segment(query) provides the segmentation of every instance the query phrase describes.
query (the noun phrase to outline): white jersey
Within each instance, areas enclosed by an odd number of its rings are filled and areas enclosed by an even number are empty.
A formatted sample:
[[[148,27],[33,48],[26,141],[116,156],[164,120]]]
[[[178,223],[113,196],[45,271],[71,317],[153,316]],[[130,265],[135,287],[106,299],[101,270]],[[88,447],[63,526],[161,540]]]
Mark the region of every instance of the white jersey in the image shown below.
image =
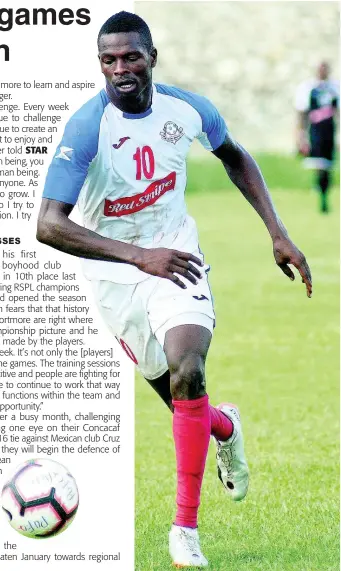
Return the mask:
[[[197,138],[205,148],[211,151],[219,147],[224,141],[227,131],[224,121],[214,106],[205,98],[181,89],[165,85],[153,84],[152,105],[145,113],[131,114],[123,112],[113,105],[104,89],[73,115],[67,124],[60,144],[48,170],[43,197],[74,205],[78,203],[85,227],[105,237],[148,248],[155,247],[169,247],[189,252],[198,250],[198,238],[195,222],[187,215],[184,197],[186,185],[186,157],[193,139]],[[83,259],[85,276],[89,279],[104,280],[127,284],[141,281],[149,276],[132,265],[113,262]]]
[[[312,79],[304,82],[299,85],[296,92],[295,105],[296,110],[300,112],[309,112],[316,111],[318,109],[331,109],[338,106],[339,94],[339,84],[333,80],[326,80],[324,81],[316,79]],[[323,121],[324,117],[323,112],[320,114]]]

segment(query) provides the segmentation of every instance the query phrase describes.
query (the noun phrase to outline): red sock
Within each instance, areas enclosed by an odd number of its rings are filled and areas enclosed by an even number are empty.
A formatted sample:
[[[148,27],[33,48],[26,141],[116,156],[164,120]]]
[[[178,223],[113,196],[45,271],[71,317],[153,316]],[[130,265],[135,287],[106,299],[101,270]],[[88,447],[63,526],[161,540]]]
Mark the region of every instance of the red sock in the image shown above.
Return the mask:
[[[176,525],[195,528],[197,524],[197,516],[200,499],[201,486],[205,467],[211,429],[210,415],[207,395],[194,400],[173,400],[174,409],[173,424],[173,433],[176,453],[177,471],[177,509],[175,521]]]
[[[218,409],[209,404],[209,408],[211,420],[211,434],[217,439],[223,441],[227,440],[231,436],[233,432],[233,424],[229,418],[223,413]]]

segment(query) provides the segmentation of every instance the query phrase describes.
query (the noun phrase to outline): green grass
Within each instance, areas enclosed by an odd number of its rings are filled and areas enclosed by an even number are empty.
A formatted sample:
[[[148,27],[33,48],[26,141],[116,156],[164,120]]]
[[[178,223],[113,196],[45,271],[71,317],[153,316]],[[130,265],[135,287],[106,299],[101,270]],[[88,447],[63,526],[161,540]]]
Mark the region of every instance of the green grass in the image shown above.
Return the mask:
[[[312,171],[302,168],[302,159],[292,155],[283,155],[264,153],[257,153],[253,155],[260,167],[270,189],[305,190],[311,189],[313,185],[313,175]],[[223,166],[219,163],[215,157],[208,155],[207,160],[192,159],[188,165],[188,181],[187,190],[189,193],[207,191],[207,189],[218,189],[233,188],[232,183],[226,181],[226,175]],[[338,167],[339,161],[335,162],[336,169],[333,175],[335,187],[340,185],[340,172]]]
[[[333,212],[325,217],[317,212],[317,196],[311,191],[273,190],[273,198],[293,238],[304,252],[310,264],[314,280],[314,297],[309,300],[299,279],[292,283],[276,267],[272,258],[271,243],[261,222],[238,191],[224,193],[219,184],[216,189],[188,195],[189,212],[196,218],[200,232],[201,246],[212,269],[210,279],[215,299],[217,325],[207,363],[208,392],[213,405],[225,400],[238,403],[242,414],[247,453],[251,470],[250,490],[246,500],[238,505],[230,502],[216,476],[214,448],[211,443],[204,481],[199,519],[202,548],[212,571],[334,571],[339,570],[338,453],[339,316],[338,246],[339,224],[337,213],[339,196],[335,188],[332,194]],[[136,571],[172,570],[168,554],[168,531],[174,515],[175,466],[170,413],[139,375],[136,381]],[[201,181],[201,170],[193,177]],[[277,189],[283,181],[277,180]]]

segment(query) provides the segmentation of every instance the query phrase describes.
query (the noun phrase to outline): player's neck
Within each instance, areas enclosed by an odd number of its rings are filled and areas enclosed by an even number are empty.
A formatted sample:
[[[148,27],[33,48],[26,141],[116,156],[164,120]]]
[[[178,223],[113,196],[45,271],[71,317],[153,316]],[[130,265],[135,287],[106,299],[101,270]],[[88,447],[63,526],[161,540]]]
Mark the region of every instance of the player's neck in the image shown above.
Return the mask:
[[[153,87],[152,83],[144,88],[136,97],[123,96],[117,96],[113,87],[107,82],[106,89],[107,93],[110,100],[117,108],[123,112],[128,113],[136,114],[143,113],[148,109],[149,109],[152,103],[152,99]]]

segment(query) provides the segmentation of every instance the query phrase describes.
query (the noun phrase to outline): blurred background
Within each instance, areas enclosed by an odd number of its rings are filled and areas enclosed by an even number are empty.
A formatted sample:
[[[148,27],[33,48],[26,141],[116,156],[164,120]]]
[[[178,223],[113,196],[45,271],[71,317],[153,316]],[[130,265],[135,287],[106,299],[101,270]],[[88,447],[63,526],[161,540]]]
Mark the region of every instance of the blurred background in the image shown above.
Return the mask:
[[[339,3],[331,1],[283,2],[205,1],[201,2],[183,1],[147,2],[135,2],[135,12],[145,19],[150,26],[154,43],[158,50],[158,63],[154,73],[154,81],[180,86],[206,96],[218,107],[234,137],[255,156],[270,188],[312,189],[312,173],[302,168],[301,158],[296,157],[295,140],[296,113],[294,108],[295,94],[299,84],[314,77],[319,63],[324,59],[330,63],[332,70],[331,78],[339,79]],[[209,169],[210,159],[214,161],[198,142],[194,141],[190,153],[189,174],[187,192],[203,190],[209,185],[215,187],[228,186],[223,169]],[[339,186],[339,166],[337,162],[333,184]]]
[[[148,21],[160,57],[154,74],[157,81],[177,85],[204,95],[213,101],[222,113],[234,137],[251,150],[277,150],[288,152],[293,149],[294,114],[293,105],[297,84],[315,75],[317,65],[322,59],[330,62],[335,77],[339,72],[339,2],[284,2],[245,2],[241,1],[211,2],[135,2],[135,11]]]
[[[261,220],[229,180],[219,160],[195,142],[188,160],[187,207],[199,226],[200,245],[211,268],[210,279],[218,319],[207,361],[207,385],[211,403],[234,402],[240,407],[252,481],[246,501],[231,506],[216,476],[214,446],[210,447],[203,489],[200,522],[202,548],[214,571],[339,571],[339,562],[339,320],[339,169],[336,161],[330,215],[319,214],[319,197],[313,186],[313,173],[304,169],[295,149],[295,91],[300,83],[315,76],[317,65],[324,59],[332,65],[334,79],[339,79],[339,6],[337,2],[242,2],[135,2],[135,11],[148,22],[159,57],[153,80],[179,86],[207,96],[218,107],[234,136],[257,158],[280,215],[296,245],[305,253],[313,274],[314,294],[308,301],[299,275],[293,284],[276,268],[272,254],[272,243]],[[170,413],[140,376],[136,380],[136,571],[168,570],[167,536],[174,512],[175,466]]]

